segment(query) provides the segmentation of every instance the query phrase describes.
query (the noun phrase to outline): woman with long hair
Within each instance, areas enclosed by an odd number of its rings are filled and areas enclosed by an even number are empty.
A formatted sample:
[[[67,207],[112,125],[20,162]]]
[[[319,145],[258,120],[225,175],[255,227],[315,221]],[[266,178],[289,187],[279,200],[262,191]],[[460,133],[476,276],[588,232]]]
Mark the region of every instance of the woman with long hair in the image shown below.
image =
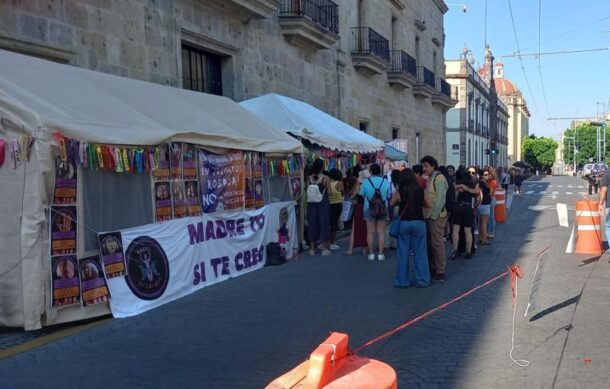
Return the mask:
[[[466,259],[470,258],[472,254],[473,240],[472,228],[475,218],[475,213],[476,197],[480,192],[478,182],[473,178],[477,176],[476,168],[470,166],[467,170],[461,167],[456,174],[456,183],[454,187],[457,192],[457,197],[455,207],[455,211],[453,223],[452,240],[453,251],[449,259],[455,259],[458,255],[458,251],[460,228],[463,228],[464,232]]]
[[[488,166],[485,170],[488,174],[487,179],[487,183],[490,189],[491,202],[489,220],[487,228],[487,237],[492,240],[495,236],[495,209],[496,201],[495,197],[498,186],[498,177],[496,169],[490,166]]]
[[[363,248],[363,254],[367,253],[366,249],[367,245],[367,229],[366,222],[364,218],[364,198],[359,195],[361,182],[368,176],[368,171],[363,171],[360,165],[356,165],[352,170],[352,175],[353,179],[349,180],[351,184],[349,189],[346,188],[346,200],[353,201],[353,205],[354,209],[351,224],[351,230],[349,247],[345,253],[347,255],[352,255],[354,248]]]
[[[329,245],[330,237],[330,206],[329,202],[330,182],[330,178],[322,173],[324,166],[323,160],[318,159],[313,162],[311,169],[311,174],[309,178],[307,214],[308,230],[308,235],[310,243],[309,250],[309,254],[313,256],[318,243],[320,242],[322,247],[322,256],[330,255]],[[319,198],[310,197],[310,188],[315,188],[317,186],[317,194]]]
[[[491,210],[491,189],[488,183],[490,179],[490,172],[486,169],[483,171],[479,181],[479,185],[482,195],[481,203],[478,208],[479,216],[479,245],[489,245],[487,235],[487,231]]]
[[[398,190],[394,194],[390,202],[392,206],[399,205],[398,216],[400,220],[400,229],[398,239],[398,254],[395,281],[395,287],[408,287],[412,285],[409,279],[409,251],[413,250],[414,254],[415,274],[415,283],[417,287],[427,287],[430,283],[430,275],[427,251],[426,227],[423,214],[423,206],[431,206],[418,182],[414,171],[407,168],[400,173]]]
[[[336,235],[339,228],[339,223],[342,211],[343,197],[343,179],[342,172],[335,168],[328,171],[328,176],[330,179],[330,189],[329,193],[330,211],[330,250],[337,250],[340,248],[336,243]]]

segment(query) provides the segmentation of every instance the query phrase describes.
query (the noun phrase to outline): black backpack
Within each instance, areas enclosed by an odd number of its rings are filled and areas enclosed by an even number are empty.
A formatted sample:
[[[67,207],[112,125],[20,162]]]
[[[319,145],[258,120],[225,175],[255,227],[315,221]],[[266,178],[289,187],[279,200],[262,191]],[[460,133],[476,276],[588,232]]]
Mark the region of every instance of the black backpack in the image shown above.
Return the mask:
[[[374,190],[374,194],[369,200],[369,213],[372,218],[377,219],[381,219],[386,217],[388,213],[387,210],[387,205],[386,198],[382,195],[381,191],[381,187],[382,187],[386,178],[384,177],[381,182],[378,188],[375,188],[371,179],[369,178],[368,180]]]
[[[266,247],[267,255],[265,263],[265,266],[275,266],[284,264],[286,261],[286,256],[282,255],[280,243],[276,242],[270,242]]]

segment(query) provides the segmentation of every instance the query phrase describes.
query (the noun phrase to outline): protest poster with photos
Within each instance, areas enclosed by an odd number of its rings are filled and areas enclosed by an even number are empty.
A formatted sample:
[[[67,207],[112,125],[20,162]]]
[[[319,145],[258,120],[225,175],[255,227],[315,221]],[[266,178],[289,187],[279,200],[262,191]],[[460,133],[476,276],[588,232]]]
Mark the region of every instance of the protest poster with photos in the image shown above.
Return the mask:
[[[182,160],[183,162],[182,153],[182,144],[174,142],[170,146],[170,154],[171,158],[170,159],[171,179],[182,179]]]
[[[184,186],[184,182],[181,180],[175,179],[171,181],[172,198],[173,214],[173,218],[181,218],[187,216],[187,205],[185,195]]]
[[[185,181],[185,198],[187,209],[188,216],[201,216],[202,212],[199,200],[199,188],[198,181],[195,180],[191,181]]]
[[[51,256],[62,255],[76,254],[76,250],[77,246],[76,242],[77,236],[77,213],[76,206],[51,206],[50,218],[51,232]]]
[[[98,235],[98,238],[100,246],[100,251],[105,274],[107,279],[123,276],[126,274],[126,267],[122,243],[121,232],[114,232],[102,233]]]
[[[210,213],[218,211],[244,208],[244,194],[245,188],[243,151],[235,151],[224,154],[216,154],[200,149],[199,152],[199,167],[201,203],[204,213]]]
[[[186,181],[196,181],[198,177],[197,170],[197,155],[196,146],[189,144],[182,144],[182,159],[183,163],[182,170],[182,179]]]
[[[153,172],[154,179],[157,181],[168,181],[170,178],[170,163],[169,148],[167,144],[163,144],[158,146],[154,150],[154,159],[156,162],[156,166]]]
[[[55,162],[55,182],[53,196],[53,205],[69,205],[76,204],[77,188],[77,169],[75,165],[68,161],[58,156]]]
[[[82,303],[83,306],[92,305],[108,301],[110,294],[102,268],[102,265],[98,254],[84,258],[78,259],[78,269],[80,280]]]
[[[154,193],[155,215],[156,221],[166,221],[172,219],[172,209],[171,194],[170,185],[169,181],[154,182]]]
[[[75,255],[69,255],[67,256],[59,256],[53,257],[51,261],[52,281],[52,307],[58,307],[77,304],[80,304],[80,285],[79,281],[77,260]]]
[[[263,161],[261,153],[253,152],[245,152],[244,158],[245,168],[245,189],[244,193],[245,201],[245,208],[248,209],[257,208],[264,205],[264,190],[262,176],[262,165]]]

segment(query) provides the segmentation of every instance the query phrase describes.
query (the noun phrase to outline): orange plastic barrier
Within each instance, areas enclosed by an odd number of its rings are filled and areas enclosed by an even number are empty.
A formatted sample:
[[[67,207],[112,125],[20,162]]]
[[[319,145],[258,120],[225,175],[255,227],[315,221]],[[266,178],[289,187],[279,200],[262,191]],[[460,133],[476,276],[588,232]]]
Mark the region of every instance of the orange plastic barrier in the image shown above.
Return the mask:
[[[506,222],[507,217],[506,216],[506,191],[502,188],[497,188],[495,191],[496,204],[494,210],[495,219],[497,223],[502,223]]]
[[[274,380],[265,388],[270,389],[383,389],[397,389],[397,379],[395,371],[388,365],[379,361],[348,354],[348,335],[335,332],[314,350],[309,359],[290,371]]]
[[[576,204],[577,239],[576,244],[575,253],[580,254],[601,254],[603,251],[603,241],[601,231],[601,216],[598,211],[598,202],[594,202],[589,200],[580,200]]]

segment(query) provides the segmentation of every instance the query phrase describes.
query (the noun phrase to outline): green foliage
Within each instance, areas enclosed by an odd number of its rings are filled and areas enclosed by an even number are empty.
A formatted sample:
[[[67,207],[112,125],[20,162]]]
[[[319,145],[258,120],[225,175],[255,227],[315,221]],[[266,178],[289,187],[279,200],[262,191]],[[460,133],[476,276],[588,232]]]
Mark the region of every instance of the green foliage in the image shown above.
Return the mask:
[[[566,164],[574,164],[574,136],[576,139],[576,149],[578,152],[576,155],[576,162],[579,164],[585,164],[589,162],[589,158],[597,159],[597,127],[586,124],[582,124],[574,129],[569,129],[565,131],[564,142],[564,160]],[[602,149],[602,153],[605,156],[610,154],[610,132],[607,128],[601,130],[601,135],[606,137],[606,148],[605,153]]]
[[[522,147],[523,153],[523,160],[534,168],[544,170],[550,168],[554,164],[555,158],[555,153],[558,146],[557,142],[551,138],[540,137],[536,138],[529,137],[524,139]]]

